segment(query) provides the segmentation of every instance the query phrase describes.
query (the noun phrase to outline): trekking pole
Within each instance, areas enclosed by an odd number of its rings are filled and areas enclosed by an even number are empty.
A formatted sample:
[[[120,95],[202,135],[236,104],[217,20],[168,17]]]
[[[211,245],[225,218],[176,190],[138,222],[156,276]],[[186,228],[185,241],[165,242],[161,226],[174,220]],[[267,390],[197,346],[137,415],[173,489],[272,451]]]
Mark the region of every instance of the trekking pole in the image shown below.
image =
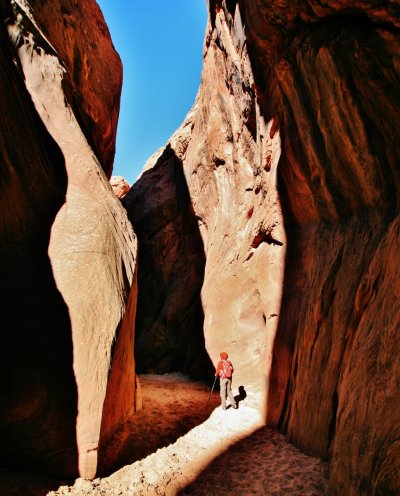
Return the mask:
[[[212,395],[216,382],[217,378],[217,376],[215,376],[214,382],[212,386],[210,394],[207,402],[206,409],[208,408],[208,405]]]

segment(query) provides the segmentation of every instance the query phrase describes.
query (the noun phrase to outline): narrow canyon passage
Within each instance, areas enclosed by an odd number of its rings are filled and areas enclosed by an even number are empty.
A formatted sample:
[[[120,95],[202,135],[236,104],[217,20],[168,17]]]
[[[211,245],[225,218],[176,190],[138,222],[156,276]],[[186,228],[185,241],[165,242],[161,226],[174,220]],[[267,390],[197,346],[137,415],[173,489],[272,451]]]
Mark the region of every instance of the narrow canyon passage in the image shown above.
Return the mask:
[[[397,0],[363,0],[276,2],[272,0],[209,0],[200,88],[190,112],[165,145],[148,159],[137,181],[121,201],[108,182],[112,176],[123,71],[101,11],[95,0],[6,0],[0,3],[0,107],[4,116],[0,129],[0,319],[2,330],[0,400],[0,496],[173,495],[177,494],[399,496],[400,490],[399,344],[400,273],[400,12]],[[234,395],[242,385],[247,393],[236,409],[221,410],[217,391],[207,404],[211,389],[206,380],[212,379],[220,350],[227,352],[234,365]]]
[[[235,384],[233,390],[235,396],[240,396],[239,409],[223,411],[219,405],[219,395],[216,390],[210,398],[210,388],[204,382],[194,382],[180,374],[168,374],[161,376],[143,374],[140,378],[144,407],[130,427],[129,438],[124,456],[132,463],[106,477],[88,481],[79,478],[71,485],[38,477],[3,472],[0,477],[0,494],[35,496],[73,495],[78,496],[100,495],[105,496],[130,495],[135,496],[188,494],[199,495],[210,494],[251,495],[330,495],[327,479],[327,465],[318,459],[306,456],[291,445],[276,431],[262,426],[257,411],[248,405]]]

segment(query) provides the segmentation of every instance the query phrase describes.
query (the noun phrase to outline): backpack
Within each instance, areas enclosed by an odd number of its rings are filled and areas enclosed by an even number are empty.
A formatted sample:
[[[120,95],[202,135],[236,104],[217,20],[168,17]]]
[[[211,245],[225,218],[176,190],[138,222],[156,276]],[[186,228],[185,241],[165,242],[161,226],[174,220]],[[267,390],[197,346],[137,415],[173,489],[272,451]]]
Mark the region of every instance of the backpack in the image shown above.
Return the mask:
[[[226,378],[230,378],[232,377],[233,367],[230,361],[226,360],[222,360],[222,370],[220,370],[220,377],[221,379]]]

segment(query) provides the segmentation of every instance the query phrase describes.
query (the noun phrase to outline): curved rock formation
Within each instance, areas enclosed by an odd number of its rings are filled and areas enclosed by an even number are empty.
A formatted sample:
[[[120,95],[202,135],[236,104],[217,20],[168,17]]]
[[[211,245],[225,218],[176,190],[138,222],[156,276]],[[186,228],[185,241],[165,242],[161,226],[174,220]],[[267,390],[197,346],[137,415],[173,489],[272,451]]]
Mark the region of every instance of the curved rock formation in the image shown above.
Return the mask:
[[[128,210],[130,218],[140,241],[138,272],[138,283],[141,288],[138,297],[138,313],[136,321],[135,353],[138,372],[157,373],[165,373],[180,370],[199,379],[211,373],[212,367],[204,347],[203,324],[204,317],[200,299],[200,292],[204,274],[205,261],[203,244],[191,203],[178,148],[167,147],[161,155],[155,154],[149,161],[142,175],[122,201]]]
[[[400,370],[398,361],[399,257],[399,54],[399,14],[396,2],[345,0],[335,2],[251,0],[209,0],[210,20],[205,43],[202,82],[195,106],[163,152],[148,164],[142,177],[127,196],[126,206],[144,244],[145,257],[150,257],[157,272],[173,271],[169,244],[159,239],[160,229],[173,228],[177,203],[187,205],[197,223],[203,244],[189,245],[179,259],[205,256],[204,280],[201,292],[206,350],[215,362],[221,349],[228,351],[236,369],[234,383],[244,385],[250,400],[264,410],[269,423],[286,431],[289,439],[308,453],[330,459],[331,477],[338,494],[397,494],[400,490],[399,415],[397,407]],[[139,301],[138,325],[143,333],[155,321],[160,308],[150,302],[174,288],[174,296],[162,306],[164,314],[172,314],[186,295],[187,287],[176,288],[175,281],[186,276],[185,271],[156,285],[157,276],[145,274],[153,293]],[[141,352],[148,361],[164,352],[154,340],[169,334],[168,319],[157,322],[156,331],[141,343]],[[171,178],[177,168],[186,185],[179,191]],[[173,362],[173,348],[166,346],[164,353]],[[171,223],[158,224],[160,215]],[[171,245],[179,238],[170,234]]]
[[[66,74],[63,80],[63,88],[80,127],[109,179],[111,175],[115,151],[115,139],[119,110],[122,79],[122,65],[119,57],[113,46],[107,26],[97,3],[92,0],[61,0],[54,2],[43,0],[31,0],[31,4],[35,21],[56,51],[66,70]]]
[[[236,385],[244,385],[248,393],[248,400],[261,404],[266,402],[265,384],[270,354],[279,315],[286,241],[276,183],[280,146],[279,121],[270,119],[267,123],[261,115],[255,94],[255,85],[249,57],[242,36],[240,52],[235,46],[223,17],[216,19],[219,28],[210,28],[206,42],[201,88],[196,102],[181,128],[171,139],[165,150],[154,155],[146,165],[143,173],[124,200],[140,243],[138,316],[136,329],[138,340],[135,351],[139,369],[142,361],[146,370],[164,372],[165,362],[179,370],[181,362],[174,347],[165,344],[175,338],[167,319],[158,318],[160,305],[153,303],[161,298],[164,315],[194,312],[186,302],[191,301],[194,287],[188,279],[195,269],[194,261],[206,256],[205,272],[199,272],[196,279],[197,292],[201,290],[201,322],[209,355],[215,361],[222,349],[229,352],[236,369]],[[201,240],[195,244],[181,245],[179,233],[186,230],[195,231]],[[161,271],[174,273],[173,279],[159,281]],[[183,205],[189,212],[180,214],[176,205]],[[182,253],[176,258],[173,246],[180,246]],[[200,357],[206,365],[208,358],[204,355]],[[173,227],[177,220],[180,228]],[[188,326],[182,326],[182,334]],[[166,336],[160,344],[161,336]]]
[[[123,177],[119,176],[112,176],[110,180],[110,184],[116,196],[121,199],[122,198],[129,192],[130,188],[129,184]]]
[[[23,0],[10,0],[1,3],[1,47],[0,106],[2,113],[0,132],[0,152],[2,167],[0,178],[1,296],[2,328],[1,367],[0,458],[3,465],[71,476],[94,477],[101,453],[115,429],[121,427],[135,411],[135,389],[133,352],[133,333],[136,303],[135,265],[136,239],[123,209],[115,196],[99,163],[98,156],[108,172],[112,161],[120,87],[120,62],[114,51],[97,4],[93,1],[31,2],[31,6]],[[99,74],[116,67],[115,77],[102,86],[97,78]],[[78,31],[70,31],[70,25],[88,32],[88,36],[77,36]],[[103,65],[99,53],[108,58]],[[115,450],[108,450],[108,455],[116,456]],[[48,39],[42,29],[46,25]],[[96,146],[96,154],[90,145]]]

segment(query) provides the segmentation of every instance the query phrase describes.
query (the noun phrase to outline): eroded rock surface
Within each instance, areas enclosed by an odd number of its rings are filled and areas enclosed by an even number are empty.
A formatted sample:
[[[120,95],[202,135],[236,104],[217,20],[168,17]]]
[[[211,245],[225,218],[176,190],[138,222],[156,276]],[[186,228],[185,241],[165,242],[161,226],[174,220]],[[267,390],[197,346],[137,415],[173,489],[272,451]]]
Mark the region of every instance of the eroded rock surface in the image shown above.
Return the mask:
[[[194,259],[204,252],[205,262],[201,295],[206,350],[215,363],[222,348],[228,352],[236,368],[234,383],[245,385],[249,399],[264,410],[269,423],[286,431],[289,439],[306,452],[330,460],[331,478],[337,494],[396,494],[400,491],[399,414],[396,404],[399,398],[399,285],[395,275],[399,272],[399,63],[399,13],[396,2],[350,1],[329,2],[209,1],[210,21],[206,36],[201,88],[192,111],[166,147],[149,161],[141,178],[127,196],[126,206],[144,241],[148,259],[145,286],[147,293],[139,304],[140,347],[147,360],[174,362],[174,348],[157,344],[157,340],[173,340],[167,320],[157,321],[159,313],[172,314],[187,294],[186,286],[177,288],[175,281],[186,277],[187,263],[179,276],[163,279],[149,272],[153,263],[157,272],[173,270],[176,255],[170,260],[171,246],[179,240],[174,225],[177,204],[187,205],[196,221],[202,244],[186,246],[179,258]],[[178,190],[172,177],[178,170],[186,188]],[[160,241],[160,232],[168,226],[170,242]],[[150,306],[153,297],[163,305]],[[159,297],[172,292],[175,298]]]
[[[140,259],[138,273],[138,279],[141,290],[138,296],[138,313],[136,323],[135,354],[138,372],[163,373],[180,370],[199,378],[211,373],[212,366],[204,348],[203,325],[204,318],[200,298],[200,292],[204,274],[205,257],[203,244],[195,217],[183,171],[181,157],[171,146],[167,146],[161,156],[156,155],[151,159],[142,175],[123,200],[127,208],[136,233],[140,239]]]
[[[112,176],[110,180],[110,184],[115,194],[118,198],[123,198],[127,193],[130,189],[130,185],[129,184],[123,177],[119,176]]]
[[[28,3],[32,6],[34,19],[56,51],[66,70],[63,82],[63,89],[80,127],[107,176],[111,176],[115,150],[115,139],[119,110],[122,79],[122,65],[119,57],[113,46],[107,26],[98,5],[92,0],[61,0],[54,2],[43,0],[32,0]]]
[[[136,408],[133,352],[133,333],[136,305],[136,239],[126,215],[110,186],[99,162],[108,170],[112,161],[120,87],[120,62],[113,48],[97,4],[93,1],[73,2],[61,0],[56,2],[10,0],[1,3],[1,48],[0,105],[2,116],[0,131],[0,149],[2,168],[0,179],[1,293],[2,332],[1,365],[0,457],[2,465],[70,476],[94,477],[104,449],[113,431],[129,419]],[[107,88],[97,80],[97,75],[114,67],[116,71]]]

